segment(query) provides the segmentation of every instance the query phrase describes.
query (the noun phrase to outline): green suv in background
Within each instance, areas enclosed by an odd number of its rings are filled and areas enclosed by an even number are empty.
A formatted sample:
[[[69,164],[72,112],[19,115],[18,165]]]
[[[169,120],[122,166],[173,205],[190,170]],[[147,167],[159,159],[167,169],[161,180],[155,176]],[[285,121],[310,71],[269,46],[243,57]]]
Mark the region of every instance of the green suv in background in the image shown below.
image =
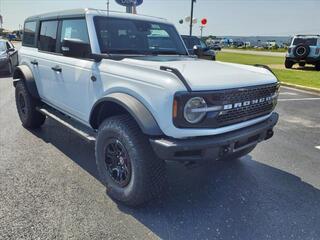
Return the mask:
[[[293,37],[291,44],[286,55],[285,66],[287,68],[292,68],[293,65],[297,63],[301,66],[305,66],[307,64],[311,64],[315,65],[316,70],[320,72],[320,35],[297,35]]]

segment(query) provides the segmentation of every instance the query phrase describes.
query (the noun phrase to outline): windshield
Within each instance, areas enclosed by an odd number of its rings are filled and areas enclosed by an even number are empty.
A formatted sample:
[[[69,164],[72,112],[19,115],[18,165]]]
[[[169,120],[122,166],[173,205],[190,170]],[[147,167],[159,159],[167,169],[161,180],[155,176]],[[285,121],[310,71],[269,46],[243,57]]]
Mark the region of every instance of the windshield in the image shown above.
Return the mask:
[[[157,55],[161,54],[166,55],[188,55],[181,40],[179,35],[176,30],[172,25],[152,22],[138,20],[114,18],[102,17],[94,17],[95,25],[98,39],[101,51],[101,53],[116,54],[128,54]]]
[[[0,52],[6,51],[7,50],[6,43],[2,41],[0,41]]]
[[[293,44],[294,45],[303,44],[311,46],[316,46],[317,44],[317,38],[295,38]]]

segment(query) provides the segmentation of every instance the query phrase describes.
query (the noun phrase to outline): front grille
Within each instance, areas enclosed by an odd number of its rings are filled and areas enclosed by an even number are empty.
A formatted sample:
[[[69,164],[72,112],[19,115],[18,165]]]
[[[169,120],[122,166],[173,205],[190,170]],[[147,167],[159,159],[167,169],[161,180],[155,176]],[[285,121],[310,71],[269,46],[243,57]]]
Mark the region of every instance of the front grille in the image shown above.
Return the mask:
[[[278,83],[264,85],[247,87],[234,89],[216,90],[212,91],[187,93],[181,92],[176,93],[175,98],[179,103],[178,116],[174,120],[175,126],[181,128],[218,128],[242,122],[266,115],[272,112],[276,104],[276,99],[270,98],[276,94],[279,87]],[[205,118],[200,122],[196,124],[191,124],[186,121],[183,115],[183,109],[186,103],[191,98],[200,96],[204,98],[208,106],[208,108],[217,106],[221,106],[224,110],[208,112]],[[233,107],[229,108],[224,107],[228,105]],[[265,101],[259,102],[261,99],[265,99]],[[250,104],[243,104],[246,102],[250,102]],[[253,102],[254,100],[258,100],[258,102]],[[241,106],[237,105],[241,102]]]
[[[271,102],[265,102],[267,103],[258,104],[253,106],[249,106],[235,109],[227,111],[221,115],[220,114],[217,118],[218,123],[219,121],[219,126],[224,126],[237,122],[239,122],[251,119],[257,117],[265,115],[269,113],[273,110],[274,106],[275,105]]]
[[[237,123],[251,119],[271,113],[275,106],[275,101],[271,100],[258,103],[247,106],[244,106],[227,110],[221,111],[216,118],[216,122],[219,127],[226,126],[232,124]],[[217,93],[213,94],[211,100],[220,101],[224,104],[232,104],[241,103],[245,102],[273,96],[276,92],[279,87],[276,84],[268,85],[232,90],[225,90],[221,93]]]
[[[229,103],[233,103],[264,97],[273,95],[277,90],[279,85],[275,84],[268,84],[270,85],[257,86],[244,88],[236,89],[224,90],[218,91],[214,91],[209,98],[209,101],[213,103],[216,101],[226,102]]]

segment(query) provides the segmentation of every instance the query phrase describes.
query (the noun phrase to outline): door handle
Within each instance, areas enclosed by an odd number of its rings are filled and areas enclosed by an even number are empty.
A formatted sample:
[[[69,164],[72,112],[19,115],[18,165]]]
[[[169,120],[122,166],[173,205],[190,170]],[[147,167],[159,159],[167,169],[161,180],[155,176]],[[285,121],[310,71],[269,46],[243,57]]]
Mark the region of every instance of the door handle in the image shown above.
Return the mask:
[[[56,72],[62,72],[62,68],[59,66],[54,66],[56,67],[52,67],[51,69]]]
[[[34,60],[30,62],[32,65],[38,65],[38,62],[35,60]]]

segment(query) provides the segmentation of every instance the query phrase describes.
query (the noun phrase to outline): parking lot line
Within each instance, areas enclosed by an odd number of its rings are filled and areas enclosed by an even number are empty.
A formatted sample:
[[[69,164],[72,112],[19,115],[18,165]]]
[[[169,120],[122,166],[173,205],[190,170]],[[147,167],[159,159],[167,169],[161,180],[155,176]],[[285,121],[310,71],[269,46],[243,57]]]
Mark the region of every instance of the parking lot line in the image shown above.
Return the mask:
[[[308,94],[319,96],[320,96],[320,94],[315,92],[312,92],[300,89],[289,87],[285,86],[281,86],[281,89],[285,89],[297,92]]]
[[[286,101],[307,101],[320,100],[320,98],[298,98],[296,99],[278,99],[279,102]]]
[[[315,146],[316,149],[320,150],[320,146]]]
[[[298,93],[288,92],[280,92],[280,95],[291,95],[295,96],[299,94]]]

